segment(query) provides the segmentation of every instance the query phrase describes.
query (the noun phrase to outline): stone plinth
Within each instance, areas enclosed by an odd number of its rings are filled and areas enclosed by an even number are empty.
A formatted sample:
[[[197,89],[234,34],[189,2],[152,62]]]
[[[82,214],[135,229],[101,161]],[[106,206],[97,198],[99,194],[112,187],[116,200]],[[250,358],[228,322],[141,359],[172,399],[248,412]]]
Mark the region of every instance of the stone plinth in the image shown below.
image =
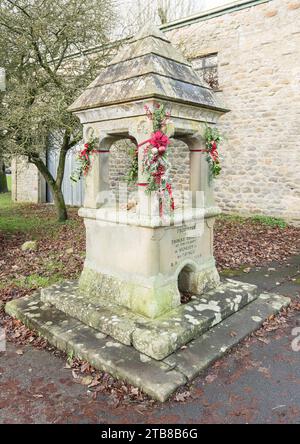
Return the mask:
[[[193,212],[186,212],[184,222],[179,220],[180,214],[172,216],[167,225],[163,224],[156,226],[156,220],[143,220],[143,227],[135,214],[130,217],[123,213],[127,221],[122,220],[122,216],[112,211],[96,210],[89,210],[82,208],[79,214],[84,217],[87,236],[87,253],[83,272],[79,282],[80,288],[86,295],[90,294],[127,308],[138,314],[154,319],[180,305],[180,290],[198,294],[217,286],[219,279],[213,256],[212,233],[214,216],[212,212],[206,215]],[[121,220],[116,222],[116,218]]]
[[[138,314],[134,314],[132,310],[116,304],[113,298],[100,298],[92,293],[83,292],[78,284],[67,282],[61,285],[55,285],[41,291],[41,298],[43,302],[49,303],[58,309],[97,330],[108,335],[126,345],[131,345],[137,350],[157,360],[163,359],[190,341],[200,336],[215,325],[256,299],[258,295],[256,286],[228,279],[219,285],[216,290],[206,291],[205,297],[193,295],[189,303],[180,305],[153,320]]]

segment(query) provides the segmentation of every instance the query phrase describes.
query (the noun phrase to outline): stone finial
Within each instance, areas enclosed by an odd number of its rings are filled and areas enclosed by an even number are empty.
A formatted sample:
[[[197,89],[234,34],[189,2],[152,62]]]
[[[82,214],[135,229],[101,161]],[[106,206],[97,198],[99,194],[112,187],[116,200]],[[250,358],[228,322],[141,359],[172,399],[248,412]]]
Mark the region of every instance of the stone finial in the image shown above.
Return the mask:
[[[149,22],[141,28],[137,34],[133,37],[132,41],[136,41],[141,40],[147,37],[153,37],[158,38],[169,43],[171,42],[166,38],[166,37],[164,33],[156,26],[153,23]]]

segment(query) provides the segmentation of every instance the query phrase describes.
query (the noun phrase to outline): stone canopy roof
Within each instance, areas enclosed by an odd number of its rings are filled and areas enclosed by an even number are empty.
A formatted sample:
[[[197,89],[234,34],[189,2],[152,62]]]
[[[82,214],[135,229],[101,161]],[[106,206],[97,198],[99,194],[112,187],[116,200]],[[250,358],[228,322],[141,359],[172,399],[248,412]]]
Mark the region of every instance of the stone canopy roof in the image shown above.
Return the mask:
[[[108,65],[69,108],[71,112],[96,108],[120,103],[126,103],[146,99],[160,99],[191,104],[216,110],[225,111],[218,103],[213,91],[203,83],[191,65],[178,50],[174,48],[164,34],[157,28],[150,24],[145,27],[123,47]]]

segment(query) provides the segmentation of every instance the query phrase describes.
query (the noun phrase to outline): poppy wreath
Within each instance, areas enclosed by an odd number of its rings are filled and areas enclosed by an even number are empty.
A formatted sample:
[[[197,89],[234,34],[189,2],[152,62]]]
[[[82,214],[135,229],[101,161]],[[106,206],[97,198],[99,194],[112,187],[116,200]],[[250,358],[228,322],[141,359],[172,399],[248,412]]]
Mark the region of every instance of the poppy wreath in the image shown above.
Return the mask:
[[[171,166],[168,157],[168,146],[170,143],[170,139],[164,132],[167,124],[170,118],[170,114],[165,109],[164,104],[156,103],[152,112],[147,105],[145,108],[146,114],[153,124],[153,132],[150,138],[140,144],[131,152],[132,156],[132,161],[130,169],[128,173],[127,178],[130,183],[136,183],[140,186],[144,186],[146,193],[156,192],[159,199],[159,210],[160,216],[162,216],[164,206],[169,207],[171,212],[174,212],[175,206],[170,176],[170,170]],[[144,183],[138,183],[138,151],[145,145],[143,154],[142,167],[146,182]]]

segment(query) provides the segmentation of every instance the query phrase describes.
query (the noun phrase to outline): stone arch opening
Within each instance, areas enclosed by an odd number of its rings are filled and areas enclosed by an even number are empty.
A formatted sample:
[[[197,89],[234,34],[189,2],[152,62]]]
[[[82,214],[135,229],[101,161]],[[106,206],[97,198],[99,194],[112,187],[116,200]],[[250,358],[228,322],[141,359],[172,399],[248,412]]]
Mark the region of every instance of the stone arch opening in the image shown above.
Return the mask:
[[[175,137],[170,137],[170,144],[167,151],[170,164],[170,179],[171,181],[176,210],[180,209],[184,206],[184,202],[188,199],[186,193],[190,190],[190,152],[189,148],[187,144],[184,140],[178,139]]]
[[[136,148],[137,144],[135,140],[131,137],[123,135],[116,139],[112,142],[109,151],[108,174],[108,182],[110,191],[114,194],[115,199],[117,203],[123,202],[123,206],[134,204],[134,207],[137,203],[137,186],[134,184],[129,184],[127,181],[127,177],[132,161],[132,154]]]
[[[190,179],[190,151],[188,146],[186,142],[180,139],[175,138],[171,138],[171,143],[168,149],[169,154],[169,158],[171,165],[171,177],[174,191],[176,192],[189,191]]]
[[[180,272],[178,274],[177,283],[179,292],[182,293],[187,293],[185,292],[191,293],[192,291],[193,283],[193,279],[195,271],[195,266],[191,264],[188,264],[184,265]]]

